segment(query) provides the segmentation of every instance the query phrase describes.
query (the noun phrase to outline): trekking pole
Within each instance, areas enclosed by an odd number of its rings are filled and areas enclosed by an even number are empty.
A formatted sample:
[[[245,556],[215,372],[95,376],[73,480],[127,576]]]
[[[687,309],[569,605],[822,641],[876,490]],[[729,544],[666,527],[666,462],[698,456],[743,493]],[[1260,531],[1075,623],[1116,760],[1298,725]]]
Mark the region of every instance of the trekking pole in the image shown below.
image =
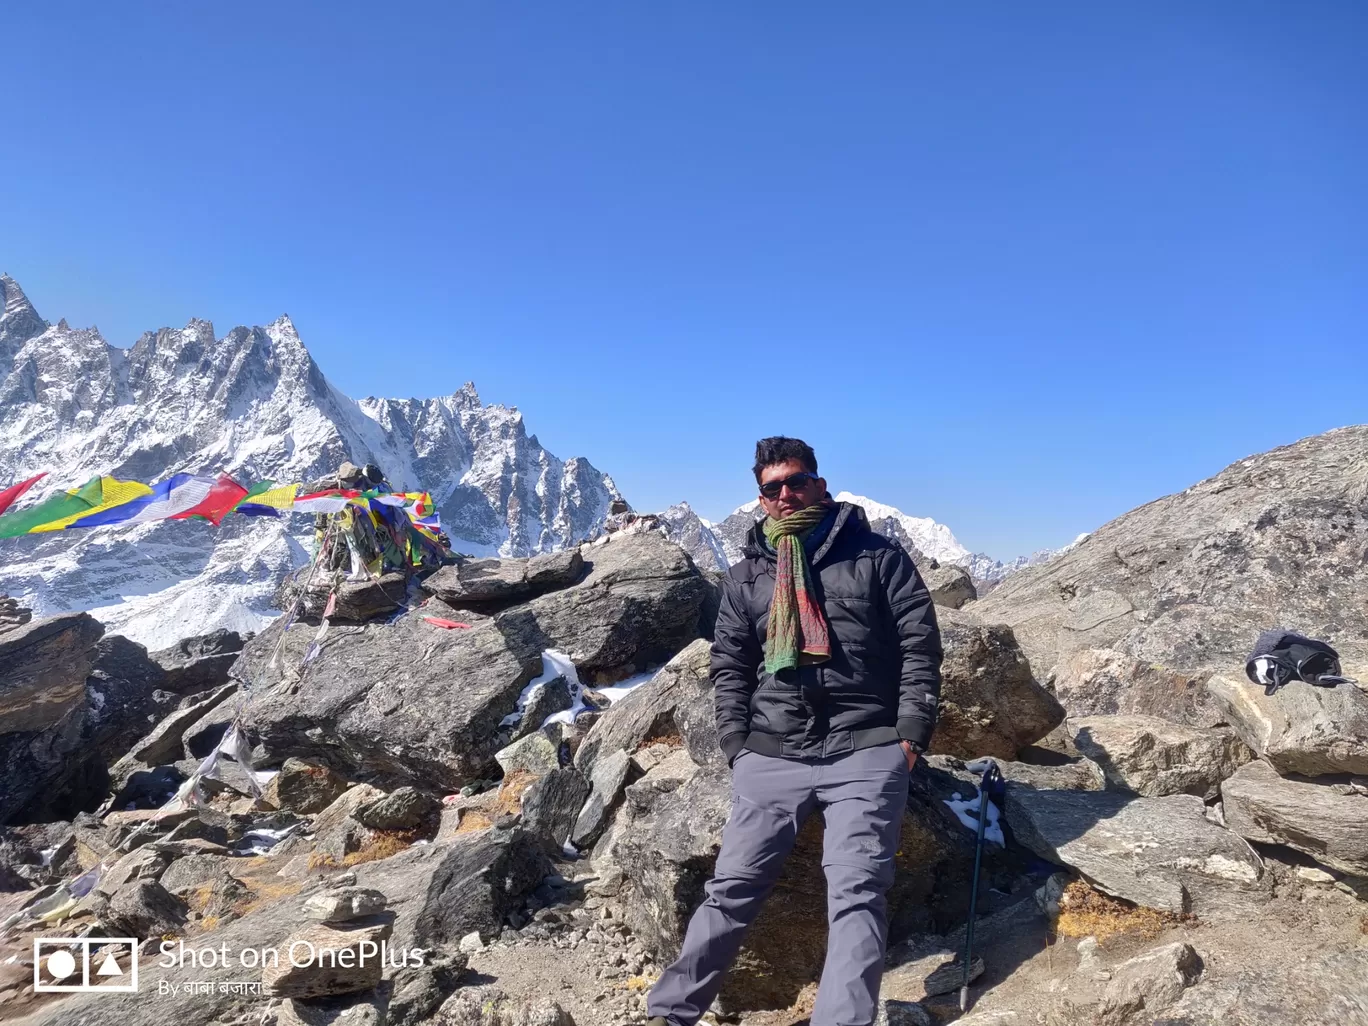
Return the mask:
[[[978,823],[970,906],[966,932],[966,941],[964,957],[964,974],[959,1000],[961,1013],[968,1011],[970,979],[972,970],[972,953],[980,870],[988,813],[990,788],[995,777],[999,776],[998,764],[987,758],[979,789]]]

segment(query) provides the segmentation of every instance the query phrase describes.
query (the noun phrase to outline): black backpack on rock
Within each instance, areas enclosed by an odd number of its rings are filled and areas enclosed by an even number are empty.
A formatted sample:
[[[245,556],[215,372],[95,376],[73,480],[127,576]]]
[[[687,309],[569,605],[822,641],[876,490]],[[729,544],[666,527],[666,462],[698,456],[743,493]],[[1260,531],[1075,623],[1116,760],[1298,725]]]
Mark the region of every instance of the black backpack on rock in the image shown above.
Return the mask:
[[[1338,654],[1331,646],[1320,640],[1309,638],[1282,628],[1275,628],[1261,632],[1246,665],[1246,674],[1252,683],[1265,685],[1265,695],[1273,695],[1280,687],[1293,680],[1301,680],[1314,686],[1334,687],[1342,683],[1357,683],[1354,679],[1342,676]]]

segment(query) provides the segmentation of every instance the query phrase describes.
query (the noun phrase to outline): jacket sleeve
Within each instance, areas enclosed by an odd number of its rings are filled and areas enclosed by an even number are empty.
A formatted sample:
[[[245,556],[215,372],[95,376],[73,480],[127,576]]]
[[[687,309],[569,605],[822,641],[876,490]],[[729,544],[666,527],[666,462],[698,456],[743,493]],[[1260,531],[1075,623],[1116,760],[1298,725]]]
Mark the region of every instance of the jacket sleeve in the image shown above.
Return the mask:
[[[909,741],[918,752],[925,752],[936,723],[941,683],[942,642],[932,599],[911,557],[900,546],[894,545],[886,551],[881,574],[896,633],[901,660],[899,699],[896,725],[900,738]]]
[[[763,655],[737,581],[729,574],[723,578],[721,596],[710,657],[710,676],[714,688],[716,719],[719,745],[730,764],[741,751],[749,730],[750,698],[757,685],[756,669]]]

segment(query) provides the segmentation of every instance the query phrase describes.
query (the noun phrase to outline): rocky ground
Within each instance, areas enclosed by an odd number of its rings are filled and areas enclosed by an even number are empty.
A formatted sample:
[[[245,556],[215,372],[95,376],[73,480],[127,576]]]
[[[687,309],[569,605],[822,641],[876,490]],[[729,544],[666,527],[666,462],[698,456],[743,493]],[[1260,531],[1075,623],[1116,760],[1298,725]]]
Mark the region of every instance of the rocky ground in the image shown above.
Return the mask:
[[[8,602],[0,612],[0,1020],[64,1024],[354,1023],[584,1026],[643,1022],[645,990],[673,955],[710,872],[729,807],[729,772],[717,749],[706,664],[717,580],[656,531],[642,530],[532,560],[463,560],[420,581],[316,582],[297,616],[246,640],[223,634],[149,654],[83,614],[35,619]],[[1245,680],[1231,640],[1307,612],[1360,676],[1359,649],[1329,629],[1362,614],[1368,539],[1351,510],[1321,524],[1327,493],[1352,506],[1359,464],[1341,458],[1351,430],[1249,461],[1170,500],[1182,522],[1147,515],[1096,533],[1125,557],[1115,566],[1084,545],[976,602],[957,586],[937,588],[946,652],[941,726],[913,778],[890,905],[891,940],[880,1021],[892,1024],[1368,1024],[1368,690],[1290,684],[1271,697]],[[807,825],[709,1020],[753,1026],[791,1026],[807,1019],[825,950],[825,899],[819,818]],[[34,937],[94,938],[95,965],[128,955],[102,937],[139,939],[140,992],[69,995],[35,990]],[[958,967],[973,880],[975,776],[965,760],[994,755],[1008,780],[1000,814],[1004,844],[989,843],[980,875],[973,1008],[960,1015]],[[1245,574],[1257,535],[1261,598],[1252,606],[1195,599],[1194,583]],[[332,960],[244,966],[242,952],[310,945]],[[197,953],[197,964],[161,964],[162,943]],[[1334,582],[1307,599],[1306,568],[1321,567]],[[1141,553],[1173,552],[1136,584]],[[1275,469],[1279,492],[1274,535],[1266,484]],[[59,982],[47,950],[37,966],[41,985]],[[1303,500],[1296,482],[1315,477],[1320,505]],[[1003,605],[1015,590],[1034,613]],[[334,591],[332,622],[317,619]],[[1191,639],[1218,638],[1215,655]]]

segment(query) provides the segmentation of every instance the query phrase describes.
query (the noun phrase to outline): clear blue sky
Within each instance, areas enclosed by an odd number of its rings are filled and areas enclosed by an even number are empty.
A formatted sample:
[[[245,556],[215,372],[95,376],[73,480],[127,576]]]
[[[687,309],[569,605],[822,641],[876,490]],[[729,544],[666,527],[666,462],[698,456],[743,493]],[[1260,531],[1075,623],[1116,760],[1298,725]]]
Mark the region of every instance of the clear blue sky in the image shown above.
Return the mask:
[[[967,546],[1003,557],[1054,544],[1249,454],[1368,415],[1368,4],[1343,2],[1088,3],[784,3],[104,4],[14,3],[6,8],[0,173],[0,267],[17,277],[46,318],[98,325],[110,341],[127,346],[142,330],[208,316],[220,333],[289,312],[325,373],[349,395],[432,396],[474,379],[484,400],[519,406],[531,430],[558,456],[586,455],[645,510],[685,498],[713,519],[754,494],[748,467],[756,437],[782,431],[811,440],[830,482],[949,524]]]

